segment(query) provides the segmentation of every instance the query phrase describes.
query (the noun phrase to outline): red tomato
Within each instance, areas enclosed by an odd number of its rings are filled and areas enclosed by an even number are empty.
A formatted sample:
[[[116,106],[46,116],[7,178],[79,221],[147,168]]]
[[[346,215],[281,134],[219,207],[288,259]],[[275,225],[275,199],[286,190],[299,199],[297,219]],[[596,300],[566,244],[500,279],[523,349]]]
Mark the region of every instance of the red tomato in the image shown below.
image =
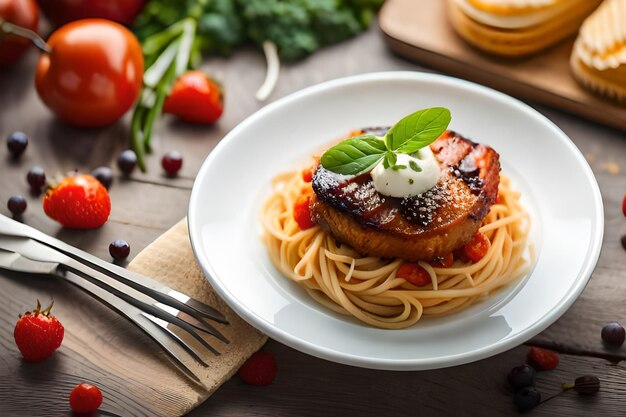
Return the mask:
[[[72,21],[89,18],[101,18],[115,21],[130,26],[143,7],[145,0],[38,0],[39,5],[44,13],[57,27]]]
[[[622,213],[623,213],[625,217],[626,215],[626,193],[623,198],[622,205]]]
[[[68,24],[55,31],[47,41],[52,50],[50,54],[42,54],[38,64],[35,80],[38,93],[43,102],[62,120],[71,125],[87,127],[98,127],[108,125],[119,119],[134,103],[141,89],[144,65],[141,47],[135,36],[126,28],[116,23],[101,19],[86,19]]]
[[[85,383],[81,383],[74,387],[70,394],[69,400],[72,410],[76,413],[91,413],[96,411],[100,406],[102,404],[103,398],[101,391],[96,386]]]
[[[314,166],[307,168],[302,171],[302,177],[303,181],[308,183],[312,182],[313,175],[314,171]]]
[[[430,276],[426,270],[417,263],[405,262],[399,268],[396,273],[396,277],[402,278],[406,280],[410,283],[417,286],[424,286],[430,284],[432,281]]]
[[[34,0],[0,0],[0,17],[13,24],[35,31],[37,31],[39,18],[39,10]],[[0,33],[0,65],[4,66],[16,62],[28,48],[32,45],[30,40],[20,37],[12,35],[7,35]]]
[[[165,101],[163,110],[164,112],[173,114],[190,123],[207,124],[212,124],[218,120],[223,112],[223,96],[221,87],[213,80],[201,71],[188,71],[177,79],[173,86],[170,94]]]
[[[490,242],[484,234],[477,232],[473,237],[472,241],[463,247],[463,252],[468,259],[473,263],[480,261],[487,253],[490,247]]]
[[[315,226],[315,224],[311,217],[310,203],[311,203],[311,193],[307,193],[300,196],[294,205],[294,218],[301,230],[305,230]]]

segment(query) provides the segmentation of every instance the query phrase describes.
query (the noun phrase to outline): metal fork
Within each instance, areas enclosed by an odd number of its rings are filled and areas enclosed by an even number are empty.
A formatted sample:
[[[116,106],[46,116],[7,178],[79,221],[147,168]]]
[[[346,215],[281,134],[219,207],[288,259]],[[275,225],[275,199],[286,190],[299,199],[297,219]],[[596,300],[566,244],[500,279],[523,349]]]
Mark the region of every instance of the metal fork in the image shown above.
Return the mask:
[[[24,228],[2,226],[12,226],[10,222],[18,223],[0,215],[0,268],[21,272],[50,274],[58,276],[78,286],[136,324],[163,348],[177,366],[194,380],[199,381],[196,375],[182,362],[185,352],[206,367],[201,353],[192,345],[184,341],[168,327],[168,323],[172,323],[187,332],[212,353],[219,355],[217,351],[194,330],[199,330],[212,335],[225,343],[230,343],[216,328],[206,322],[206,319],[228,324],[223,315],[216,310],[148,278],[137,274],[118,274],[129,272],[121,268],[117,271],[101,268],[96,269],[89,261],[94,259],[102,263],[99,259],[89,255],[90,260],[78,259],[43,243],[27,237],[20,237],[20,232],[26,231],[51,243],[56,243],[55,239],[33,229],[17,223]],[[75,254],[81,255],[85,253],[63,243],[66,250],[75,250]],[[137,276],[143,281],[152,284],[152,288],[145,287],[136,281]],[[6,230],[12,235],[2,234]],[[164,294],[161,289],[170,292]]]

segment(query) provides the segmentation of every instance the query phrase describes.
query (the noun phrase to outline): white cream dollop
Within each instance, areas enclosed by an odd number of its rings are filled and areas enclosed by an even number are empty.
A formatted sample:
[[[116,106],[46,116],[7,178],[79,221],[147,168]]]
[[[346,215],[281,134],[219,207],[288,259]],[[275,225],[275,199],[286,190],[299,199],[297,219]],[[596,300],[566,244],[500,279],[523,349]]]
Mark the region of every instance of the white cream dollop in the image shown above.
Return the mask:
[[[436,185],[439,180],[441,173],[439,165],[429,146],[427,146],[412,154],[397,154],[397,158],[396,165],[405,165],[406,169],[399,169],[385,168],[382,161],[374,167],[371,173],[375,189],[380,193],[387,196],[396,197],[407,197],[424,193]],[[411,161],[422,169],[419,172],[411,168]]]

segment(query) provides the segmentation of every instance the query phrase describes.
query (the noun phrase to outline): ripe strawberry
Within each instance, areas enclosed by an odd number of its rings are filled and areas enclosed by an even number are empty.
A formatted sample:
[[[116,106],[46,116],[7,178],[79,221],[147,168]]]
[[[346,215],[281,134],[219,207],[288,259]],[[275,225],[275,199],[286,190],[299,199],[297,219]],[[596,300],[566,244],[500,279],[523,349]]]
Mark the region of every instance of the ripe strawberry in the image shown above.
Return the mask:
[[[276,362],[274,357],[272,354],[264,352],[255,352],[244,364],[239,370],[238,373],[241,379],[245,382],[252,385],[263,386],[271,384],[275,377],[276,373]]]
[[[47,191],[43,201],[43,209],[48,216],[68,228],[83,229],[91,229],[101,227],[107,220],[111,210],[111,203],[107,190],[97,179],[90,175],[79,175],[66,178],[54,188]]]
[[[101,391],[96,386],[85,383],[82,383],[75,386],[71,392],[69,398],[70,406],[75,413],[90,413],[96,411],[100,406],[102,404],[103,398]]]
[[[559,357],[556,352],[549,350],[536,347],[531,347],[528,353],[527,358],[527,362],[531,365],[538,370],[549,370],[553,369],[557,367],[559,363]]]
[[[21,316],[17,322],[14,331],[14,337],[17,346],[26,361],[31,362],[36,362],[45,359],[53,354],[60,346],[62,342],[64,334],[64,327],[56,318],[50,314],[53,302],[46,309],[42,310],[39,300],[37,300],[37,306],[32,312],[28,312]]]

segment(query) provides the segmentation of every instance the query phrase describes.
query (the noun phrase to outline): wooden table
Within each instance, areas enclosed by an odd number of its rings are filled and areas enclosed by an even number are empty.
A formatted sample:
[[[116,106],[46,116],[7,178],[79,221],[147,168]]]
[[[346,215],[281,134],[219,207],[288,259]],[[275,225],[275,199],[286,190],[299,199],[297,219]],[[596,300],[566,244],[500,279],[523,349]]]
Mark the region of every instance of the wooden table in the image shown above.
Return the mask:
[[[504,380],[509,368],[523,363],[528,347],[522,346],[486,360],[453,368],[422,372],[393,372],[369,370],[340,365],[312,357],[270,340],[265,349],[276,354],[279,370],[275,383],[265,388],[248,386],[235,377],[218,390],[211,398],[192,412],[192,416],[297,416],[359,415],[363,416],[430,415],[476,416],[517,414]],[[587,373],[596,374],[602,380],[602,391],[594,398],[583,398],[570,391],[553,398],[527,414],[533,416],[626,416],[626,346],[611,352],[601,345],[600,330],[606,322],[618,320],[626,324],[626,253],[620,244],[620,236],[626,233],[626,221],[619,208],[626,189],[626,138],[623,134],[560,112],[538,108],[565,131],[588,158],[600,185],[605,205],[606,230],[601,258],[591,281],[579,300],[559,321],[528,343],[560,351],[561,363],[555,371],[539,373],[537,385],[545,399],[557,394],[561,384]],[[65,231],[43,214],[39,200],[31,196],[24,222],[108,260],[108,243],[119,237],[131,243],[133,256],[185,215],[193,179],[203,160],[224,134],[261,106],[252,95],[264,77],[264,58],[254,50],[245,50],[228,59],[210,58],[203,67],[225,83],[227,110],[216,127],[189,127],[167,118],[156,126],[156,153],[149,158],[149,174],[136,173],[129,181],[116,177],[111,193],[113,208],[109,222],[98,231]],[[10,163],[3,141],[0,151],[0,212],[7,214],[6,203],[11,194],[26,194],[25,174],[31,166],[41,165],[50,176],[76,169],[87,171],[99,165],[110,165],[118,153],[128,145],[128,118],[104,130],[77,130],[58,123],[37,98],[32,81],[36,56],[34,51],[12,70],[0,72],[0,138],[17,129],[26,132],[32,141],[20,163]],[[56,288],[55,281],[42,279],[26,283],[6,273],[0,273],[0,414],[10,416],[62,415],[67,413],[66,393],[54,388],[30,390],[55,372],[55,361],[48,362],[44,371],[20,366],[15,353],[12,334],[16,314],[37,297],[45,299],[51,295],[60,301],[78,304],[87,315],[91,300],[77,290]],[[346,75],[387,70],[424,70],[418,66],[395,57],[386,48],[377,27],[358,38],[324,50],[303,61],[283,69],[279,85],[271,100],[313,84]],[[173,149],[180,150],[186,159],[179,179],[166,179],[159,166],[160,154]],[[558,179],[547,179],[558,186]]]

